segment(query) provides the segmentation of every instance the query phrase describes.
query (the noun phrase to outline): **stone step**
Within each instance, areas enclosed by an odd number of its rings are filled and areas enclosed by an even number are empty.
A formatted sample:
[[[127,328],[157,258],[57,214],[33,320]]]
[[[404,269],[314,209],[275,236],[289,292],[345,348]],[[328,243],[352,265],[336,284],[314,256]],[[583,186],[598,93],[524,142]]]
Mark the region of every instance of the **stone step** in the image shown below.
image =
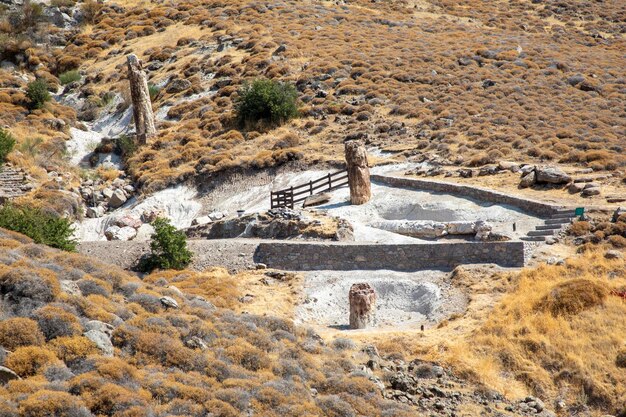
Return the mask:
[[[565,218],[570,219],[575,217],[575,213],[570,211],[571,212],[556,213],[552,214],[551,219],[560,219]]]
[[[520,238],[522,241],[535,242],[543,242],[547,240],[547,237],[545,236],[525,236]]]
[[[552,236],[555,234],[555,230],[533,230],[535,231],[530,231],[526,234],[529,236]]]
[[[545,224],[548,225],[561,225],[568,224],[572,221],[571,220],[570,218],[560,218],[556,219],[549,219],[545,220]]]
[[[562,224],[546,224],[544,225],[540,225],[535,228],[537,230],[558,230],[562,228]]]

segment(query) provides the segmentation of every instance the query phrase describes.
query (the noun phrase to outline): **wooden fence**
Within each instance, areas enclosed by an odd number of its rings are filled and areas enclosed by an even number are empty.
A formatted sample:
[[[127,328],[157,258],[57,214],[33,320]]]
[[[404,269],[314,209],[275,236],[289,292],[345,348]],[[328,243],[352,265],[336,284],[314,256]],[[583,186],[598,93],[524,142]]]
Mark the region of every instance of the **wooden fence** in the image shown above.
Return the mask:
[[[271,208],[287,207],[293,209],[295,204],[302,202],[312,195],[322,192],[330,191],[349,184],[348,179],[347,169],[327,174],[327,175],[318,179],[303,184],[278,191],[271,192]]]

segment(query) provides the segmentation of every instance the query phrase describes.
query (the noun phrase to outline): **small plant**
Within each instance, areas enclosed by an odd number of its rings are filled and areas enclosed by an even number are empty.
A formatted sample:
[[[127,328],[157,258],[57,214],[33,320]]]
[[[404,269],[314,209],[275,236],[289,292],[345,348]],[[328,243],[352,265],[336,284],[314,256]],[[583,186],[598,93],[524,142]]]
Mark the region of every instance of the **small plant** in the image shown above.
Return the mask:
[[[279,125],[292,118],[298,116],[297,97],[297,91],[293,85],[272,80],[264,79],[258,79],[250,83],[246,83],[239,91],[238,97],[235,103],[238,121],[242,124],[252,124],[262,121],[267,121],[274,125]]]
[[[47,214],[36,208],[26,207],[18,207],[11,205],[5,205],[0,210],[0,227],[18,232],[28,236],[33,239],[36,243],[41,243],[49,246],[68,251],[75,251],[77,243],[72,236],[74,231],[71,221],[65,218],[60,218]]]
[[[180,270],[185,268],[191,262],[192,254],[187,248],[186,236],[183,232],[176,229],[167,219],[160,218],[152,222],[155,232],[152,236],[151,245],[151,255],[140,263],[140,270],[147,272],[157,269],[173,269]]]
[[[27,97],[30,101],[32,108],[38,109],[42,108],[46,102],[52,99],[48,90],[48,83],[44,79],[38,78],[38,79],[28,84],[26,93]]]
[[[66,85],[80,80],[82,78],[81,77],[80,73],[76,70],[71,70],[63,73],[59,75],[59,79],[62,85]]]
[[[13,149],[15,145],[15,138],[7,131],[3,129],[0,129],[0,163],[4,163],[8,155]]]
[[[154,102],[160,93],[161,89],[157,86],[151,83],[148,86],[148,90],[151,102]]]
[[[131,136],[123,135],[118,138],[117,143],[117,148],[122,158],[126,160],[132,156],[135,152],[137,150],[137,146],[134,140]]]
[[[27,137],[24,141],[20,143],[18,147],[19,151],[32,157],[36,156],[38,152],[38,149],[44,141],[40,136],[35,138],[31,137]]]
[[[85,22],[91,24],[95,23],[95,18],[102,6],[94,0],[85,0],[82,5],[81,9]]]

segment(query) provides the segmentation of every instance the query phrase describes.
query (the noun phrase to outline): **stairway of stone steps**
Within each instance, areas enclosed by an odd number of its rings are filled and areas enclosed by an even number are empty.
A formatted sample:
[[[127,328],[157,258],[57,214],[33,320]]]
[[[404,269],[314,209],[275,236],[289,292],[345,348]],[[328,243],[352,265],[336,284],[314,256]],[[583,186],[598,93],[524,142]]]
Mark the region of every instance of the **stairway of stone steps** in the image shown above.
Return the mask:
[[[549,237],[553,237],[563,230],[564,227],[571,223],[572,219],[576,217],[574,209],[558,209],[550,218],[545,220],[544,224],[536,226],[535,230],[527,232],[527,236],[522,237],[521,240],[532,242],[545,242]]]
[[[32,189],[33,187],[31,178],[22,170],[7,166],[0,168],[0,200],[8,199],[18,197],[23,195]]]

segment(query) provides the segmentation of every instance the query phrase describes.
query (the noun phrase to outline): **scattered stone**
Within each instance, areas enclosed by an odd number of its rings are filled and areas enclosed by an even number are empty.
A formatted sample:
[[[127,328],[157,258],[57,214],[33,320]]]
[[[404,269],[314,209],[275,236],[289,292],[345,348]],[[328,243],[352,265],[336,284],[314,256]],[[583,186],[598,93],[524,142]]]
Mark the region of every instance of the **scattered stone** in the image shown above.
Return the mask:
[[[4,385],[13,380],[16,380],[21,379],[14,371],[6,367],[2,366],[0,366],[0,384]]]
[[[156,232],[153,226],[149,224],[145,223],[144,223],[137,229],[137,233],[134,239],[135,240],[139,241],[143,241],[150,240],[152,235]]]
[[[89,320],[85,325],[85,329],[88,331],[95,330],[104,333],[110,337],[111,336],[114,329],[114,328],[115,327],[110,324],[97,320]]]
[[[120,228],[129,227],[136,229],[137,229],[142,226],[142,222],[139,217],[137,217],[131,214],[128,214],[116,219],[115,220],[114,224]]]
[[[202,216],[192,220],[192,223],[191,223],[193,226],[204,225],[211,223],[213,220],[208,216]]]
[[[492,230],[492,226],[486,222],[482,221],[477,221],[479,222],[476,222],[475,230],[476,230],[475,240],[481,241],[485,241],[489,240]]]
[[[604,257],[607,259],[613,260],[614,259],[622,259],[625,257],[624,256],[620,251],[616,250],[610,250],[605,253]]]
[[[108,205],[113,208],[117,208],[123,205],[127,200],[127,198],[123,191],[124,190],[119,189],[114,191],[112,195],[108,201]]]
[[[568,189],[570,193],[579,193],[583,191],[585,187],[584,183],[576,182],[574,182],[570,184]]]
[[[105,235],[108,240],[126,241],[131,240],[135,238],[137,234],[137,230],[131,227],[121,227],[115,225],[108,227],[105,231]]]
[[[180,308],[176,300],[171,297],[168,296],[164,296],[160,298],[160,300],[161,304],[167,309],[171,308],[176,309]]]
[[[582,196],[587,197],[599,195],[601,194],[601,188],[599,187],[589,187],[591,188],[586,187],[582,192]]]
[[[67,280],[60,280],[59,282],[61,291],[69,295],[74,296],[82,296],[82,293],[78,285],[75,281]]]
[[[374,289],[370,284],[364,283],[356,283],[351,286],[349,293],[349,299],[350,309],[349,320],[351,329],[362,329],[373,323],[374,319],[375,307],[377,297]]]
[[[166,92],[170,94],[175,94],[184,91],[188,89],[192,86],[191,82],[186,79],[185,79],[175,78],[177,79],[170,80],[166,88]]]
[[[99,218],[103,216],[105,212],[105,208],[102,206],[97,206],[95,207],[87,207],[85,214],[88,218]]]
[[[192,336],[192,337],[185,341],[185,344],[188,348],[201,350],[203,351],[208,350],[208,346],[206,344],[203,340],[196,336]]]
[[[267,265],[263,263],[259,263],[255,264],[255,269],[259,270],[263,270],[267,269]]]
[[[114,351],[113,346],[109,337],[104,331],[98,330],[93,329],[88,331],[83,334],[86,338],[90,339],[102,352],[106,356],[113,356]]]
[[[522,177],[519,186],[522,188],[527,188],[532,186],[536,181],[536,174],[534,170],[527,174]]]

